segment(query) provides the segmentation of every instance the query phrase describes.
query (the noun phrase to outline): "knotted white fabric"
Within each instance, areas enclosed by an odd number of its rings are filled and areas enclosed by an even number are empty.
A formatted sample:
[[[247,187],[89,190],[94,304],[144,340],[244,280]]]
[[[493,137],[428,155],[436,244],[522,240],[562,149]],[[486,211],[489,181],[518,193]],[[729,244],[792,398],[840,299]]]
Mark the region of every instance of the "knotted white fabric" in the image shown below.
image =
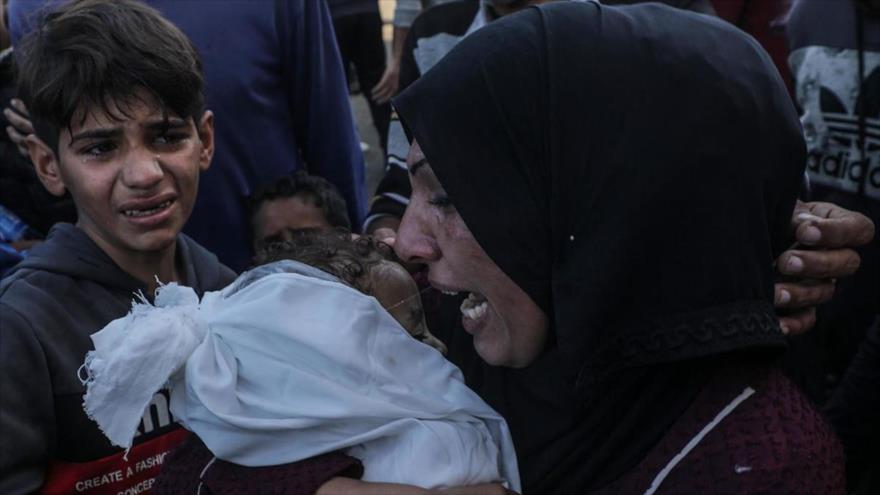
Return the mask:
[[[130,446],[139,419],[152,394],[170,380],[171,410],[177,421],[198,435],[218,458],[246,466],[266,466],[293,462],[344,448],[364,463],[364,480],[402,483],[435,488],[501,481],[516,491],[520,489],[515,453],[505,421],[464,384],[460,371],[436,350],[411,338],[375,299],[327,277],[316,278],[294,262],[283,262],[245,274],[223,292],[206,293],[199,304],[191,290],[171,284],[159,291],[155,306],[138,304],[131,313],[92,336],[96,348],[85,360],[90,375],[84,408],[115,445]]]

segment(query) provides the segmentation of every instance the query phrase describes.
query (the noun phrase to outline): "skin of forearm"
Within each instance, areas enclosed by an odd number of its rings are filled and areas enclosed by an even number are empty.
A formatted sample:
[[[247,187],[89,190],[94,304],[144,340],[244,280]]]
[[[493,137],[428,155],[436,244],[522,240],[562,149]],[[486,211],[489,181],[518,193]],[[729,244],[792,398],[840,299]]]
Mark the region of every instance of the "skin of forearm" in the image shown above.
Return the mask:
[[[337,477],[323,484],[316,493],[316,495],[430,495],[430,491],[415,486],[398,484],[365,482],[356,479]]]
[[[409,32],[410,28],[408,27],[395,26],[393,30],[392,47],[392,53],[391,53],[393,61],[399,66],[406,38]]]

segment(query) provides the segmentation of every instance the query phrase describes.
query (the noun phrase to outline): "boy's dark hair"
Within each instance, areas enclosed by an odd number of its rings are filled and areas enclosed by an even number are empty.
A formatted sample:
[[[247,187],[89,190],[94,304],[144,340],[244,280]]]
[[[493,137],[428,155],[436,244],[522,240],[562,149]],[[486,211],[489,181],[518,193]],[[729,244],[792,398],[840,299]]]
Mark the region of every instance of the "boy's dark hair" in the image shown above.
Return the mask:
[[[337,228],[332,230],[304,229],[295,231],[292,240],[270,243],[258,252],[255,260],[256,266],[282,260],[294,260],[317,268],[335,276],[348,285],[368,295],[374,294],[370,277],[365,277],[373,267],[383,261],[400,262],[390,246],[367,236],[352,239],[352,234],[347,229]]]
[[[137,91],[142,88],[157,101],[166,117],[171,112],[184,119],[193,118],[197,125],[204,110],[203,77],[201,61],[193,44],[181,31],[154,9],[136,0],[74,0],[45,15],[37,28],[23,40],[20,47],[19,94],[29,109],[37,135],[57,153],[59,132],[63,128],[70,128],[74,117],[86,120],[88,110],[99,109],[112,118],[123,119],[130,116],[125,111],[137,101]]]
[[[254,217],[263,203],[282,198],[288,198],[296,196],[308,196],[316,206],[320,208],[331,227],[339,227],[351,230],[351,223],[348,216],[346,202],[333,184],[321,177],[310,175],[303,171],[298,171],[291,175],[282,177],[260,190],[251,197],[249,205],[250,219]]]

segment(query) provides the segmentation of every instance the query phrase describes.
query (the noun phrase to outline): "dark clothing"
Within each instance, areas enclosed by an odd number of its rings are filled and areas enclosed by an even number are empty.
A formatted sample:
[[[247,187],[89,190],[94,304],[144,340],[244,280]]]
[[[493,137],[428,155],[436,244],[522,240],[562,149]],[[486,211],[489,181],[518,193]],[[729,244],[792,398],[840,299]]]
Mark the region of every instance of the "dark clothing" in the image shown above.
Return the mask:
[[[404,44],[400,65],[398,93],[404,90],[451,50],[467,33],[470,26],[477,22],[475,17],[485,15],[480,10],[479,0],[462,0],[442,4],[428,9],[419,15],[412,24]],[[387,164],[385,173],[377,187],[365,221],[365,231],[371,222],[385,216],[402,218],[411,193],[411,189],[406,168],[406,156],[410,147],[396,113],[391,115],[387,136],[388,142],[386,149]]]
[[[10,139],[5,130],[9,123],[4,115],[0,112],[0,203],[19,217],[42,238],[54,224],[60,222],[75,222],[77,217],[75,207],[68,193],[60,198],[49,193],[39,180],[30,160],[21,155],[17,147]],[[15,95],[15,60],[11,49],[0,54],[0,109],[10,107],[10,101]]]
[[[334,20],[346,16],[370,13],[379,13],[378,0],[326,0],[331,16]]]
[[[880,319],[878,319],[863,341],[859,351],[839,386],[832,397],[828,409],[829,416],[846,449],[847,461],[847,475],[851,491],[865,494],[876,493],[880,490],[880,423],[877,416],[880,409]]]
[[[655,4],[611,8],[594,3],[554,2],[502,18],[466,37],[445,57],[393,101],[402,122],[418,143],[453,205],[485,252],[549,317],[554,342],[544,356],[523,370],[492,369],[475,358],[461,363],[471,385],[508,420],[517,448],[526,493],[585,493],[614,480],[637,464],[699,394],[716,365],[713,356],[728,355],[737,363],[757,352],[770,356],[785,347],[773,309],[773,260],[788,245],[785,235],[804,170],[805,149],[796,112],[772,62],[755,41],[724,21]]]
[[[336,38],[342,59],[343,68],[348,68],[350,63],[354,65],[361,90],[368,103],[372,119],[380,139],[381,147],[386,148],[391,109],[390,103],[377,104],[372,97],[372,89],[380,80],[385,69],[386,63],[385,46],[382,37],[382,20],[377,8],[375,11],[338,16],[334,16],[333,22]]]
[[[87,352],[93,348],[90,335],[100,330],[111,321],[128,313],[136,293],[146,293],[146,286],[120,269],[84,232],[70,224],[58,224],[50,232],[46,241],[32,249],[28,258],[18,265],[0,284],[0,436],[0,493],[25,493],[42,489],[56,493],[80,491],[95,478],[108,477],[92,493],[117,493],[142,483],[151,483],[162,462],[151,462],[149,468],[126,476],[125,467],[160,456],[172,448],[182,437],[170,414],[167,390],[157,393],[143,420],[127,463],[122,461],[122,451],[109,443],[96,424],[87,418],[82,406],[85,389],[77,375]],[[222,288],[234,278],[234,274],[207,251],[182,233],[177,240],[177,255],[186,278],[185,283],[201,293]],[[123,470],[119,479],[112,473]]]
[[[247,495],[251,494],[302,495],[312,495],[325,483],[335,477],[360,478],[364,472],[360,460],[340,452],[333,452],[297,462],[277,466],[247,467],[217,459],[197,436],[192,435],[169,455],[158,478],[155,490],[157,494]]]
[[[827,2],[820,0],[806,0],[797,3],[792,10],[787,28],[791,51],[790,60],[796,83],[796,96],[803,113],[802,122],[808,146],[807,170],[810,178],[812,200],[831,202],[865,214],[880,225],[880,104],[880,18],[863,16],[863,39],[860,51],[855,1]],[[861,250],[862,263],[857,273],[839,281],[835,298],[820,311],[819,323],[813,334],[827,338],[819,347],[828,350],[830,373],[840,376],[854,354],[867,329],[880,313],[880,239],[876,238]],[[862,75],[859,70],[860,58],[863,64]]]
[[[466,36],[483,26],[490,20],[478,0],[458,0],[432,7],[422,12],[413,23],[404,45],[401,59],[398,93],[402,91],[426,72]],[[389,130],[389,143],[387,149],[387,168],[371,201],[364,227],[368,228],[370,223],[384,216],[402,218],[411,192],[405,161],[409,146],[396,114],[392,114]],[[682,9],[711,14],[712,7],[707,0],[663,0],[660,2]],[[645,0],[613,0],[601,3],[641,3]]]
[[[858,9],[855,0],[832,2],[820,0],[801,0],[793,8],[786,28],[791,51],[790,60],[808,148],[807,169],[811,183],[811,200],[832,202],[865,214],[880,225],[880,17]],[[880,356],[876,326],[880,324],[880,240],[876,237],[859,251],[862,262],[857,273],[838,281],[834,299],[819,310],[817,327],[793,344],[795,376],[817,402],[824,404],[834,392],[830,408],[834,424],[844,442],[848,457],[847,473],[851,489],[872,493],[880,492],[880,478],[876,474],[880,468],[880,417],[877,412],[880,396]],[[872,476],[873,480],[859,481],[864,476]]]
[[[655,0],[661,3],[677,8],[705,14],[714,15],[716,13],[710,0]],[[640,3],[644,3],[646,0],[601,0],[600,3],[611,5],[628,5]]]
[[[719,17],[735,25],[755,38],[768,53],[786,84],[790,92],[792,92],[792,80],[787,60],[788,52],[783,25],[793,0],[711,0],[715,10]]]

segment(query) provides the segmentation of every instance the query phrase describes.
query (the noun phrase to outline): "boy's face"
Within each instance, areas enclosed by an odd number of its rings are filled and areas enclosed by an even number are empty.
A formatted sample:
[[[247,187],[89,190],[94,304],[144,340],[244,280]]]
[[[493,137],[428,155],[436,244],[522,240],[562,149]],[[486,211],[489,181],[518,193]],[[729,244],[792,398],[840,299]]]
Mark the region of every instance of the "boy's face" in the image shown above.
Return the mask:
[[[285,197],[264,201],[254,215],[253,221],[254,239],[254,246],[256,250],[262,246],[271,242],[288,241],[292,239],[291,231],[303,229],[329,229],[331,226],[324,214],[323,210],[315,204],[314,199],[308,195],[298,194],[291,197]]]
[[[418,340],[435,348],[445,355],[447,351],[447,347],[428,330],[418,288],[414,280],[400,264],[389,261],[381,261],[371,269],[370,275],[373,295],[380,303],[408,333]]]
[[[166,128],[161,110],[153,98],[142,92],[122,111],[111,106],[117,120],[98,109],[92,109],[83,121],[78,114],[72,119],[70,128],[60,129],[57,157],[39,141],[28,143],[31,156],[42,181],[50,192],[59,195],[69,189],[78,211],[78,225],[103,249],[115,259],[160,252],[174,247],[176,236],[189,218],[197,193],[199,173],[208,168],[213,154],[213,116],[210,111],[203,114],[198,129],[192,119],[185,120],[169,113]]]

